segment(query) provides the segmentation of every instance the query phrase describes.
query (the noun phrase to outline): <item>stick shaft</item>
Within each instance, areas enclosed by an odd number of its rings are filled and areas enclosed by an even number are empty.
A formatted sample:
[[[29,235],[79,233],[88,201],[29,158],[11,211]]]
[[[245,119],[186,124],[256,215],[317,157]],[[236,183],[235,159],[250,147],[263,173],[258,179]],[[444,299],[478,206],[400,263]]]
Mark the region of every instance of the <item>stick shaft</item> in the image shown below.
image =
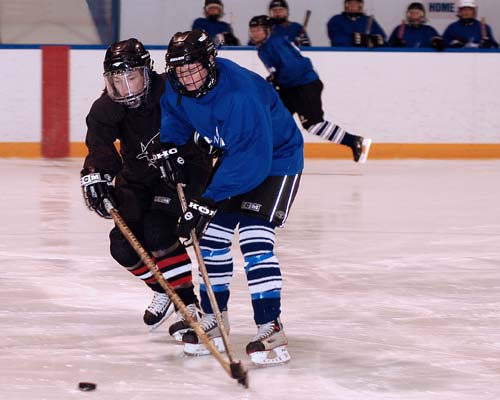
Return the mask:
[[[199,265],[199,269],[206,287],[207,294],[220,330],[222,340],[226,349],[227,355],[230,363],[234,362],[233,354],[230,345],[228,336],[226,332],[222,316],[210,281],[202,255],[198,239],[196,235],[194,228],[191,232],[191,238],[196,257]],[[185,213],[187,209],[187,202],[182,185],[178,183],[176,186],[179,199],[180,199],[181,207]]]

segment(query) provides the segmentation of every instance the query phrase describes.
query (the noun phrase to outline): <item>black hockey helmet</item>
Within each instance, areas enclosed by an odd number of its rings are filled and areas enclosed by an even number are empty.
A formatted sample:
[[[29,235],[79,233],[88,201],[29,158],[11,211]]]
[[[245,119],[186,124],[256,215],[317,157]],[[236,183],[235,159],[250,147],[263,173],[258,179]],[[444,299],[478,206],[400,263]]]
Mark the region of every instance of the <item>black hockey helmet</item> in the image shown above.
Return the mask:
[[[269,10],[276,7],[282,7],[288,9],[289,9],[289,7],[287,1],[283,0],[272,0],[269,4]]]
[[[141,42],[134,38],[131,38],[126,40],[114,43],[109,46],[106,52],[103,64],[105,85],[108,96],[114,101],[125,105],[130,108],[137,108],[144,102],[150,89],[150,73],[152,69],[152,63],[150,55]]]
[[[142,66],[152,69],[152,64],[149,52],[146,50],[141,42],[134,38],[130,38],[110,45],[107,49],[103,65],[105,73],[120,70],[130,69]]]
[[[269,16],[265,15],[257,15],[259,16],[254,16],[249,22],[249,27],[256,27],[261,26],[269,28],[271,28],[273,24],[272,20]]]
[[[217,84],[217,71],[215,58],[217,53],[215,45],[206,32],[201,30],[191,30],[193,31],[178,32],[171,38],[165,58],[166,62],[166,70],[169,79],[175,91],[182,95],[199,98],[208,93]],[[183,79],[191,79],[191,83],[197,87],[190,90],[181,81],[176,68],[181,67],[186,65],[190,66],[182,74]],[[197,80],[200,74],[207,74],[201,78]]]

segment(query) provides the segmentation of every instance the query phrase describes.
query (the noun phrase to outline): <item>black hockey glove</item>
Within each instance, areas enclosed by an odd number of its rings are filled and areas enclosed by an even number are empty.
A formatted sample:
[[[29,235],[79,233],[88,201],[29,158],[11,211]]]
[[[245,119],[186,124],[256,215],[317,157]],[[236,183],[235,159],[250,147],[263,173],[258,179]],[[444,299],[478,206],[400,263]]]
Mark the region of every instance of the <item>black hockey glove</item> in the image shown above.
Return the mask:
[[[181,218],[177,227],[176,234],[181,237],[190,239],[183,244],[187,246],[192,244],[190,233],[194,228],[197,239],[200,239],[203,235],[216,212],[216,206],[214,202],[206,199],[201,199],[199,200],[191,200],[189,203],[188,208]]]
[[[431,39],[431,41],[432,47],[436,49],[438,51],[443,51],[445,47],[445,44],[443,38],[439,36],[436,36]]]
[[[406,45],[405,41],[401,38],[396,37],[398,38],[393,39],[391,43],[391,47],[395,47],[399,48],[406,47]]]
[[[489,38],[484,38],[486,39],[482,39],[479,46],[481,48],[495,48],[496,46],[493,41]]]
[[[383,47],[385,43],[384,40],[383,36],[379,34],[370,34],[369,37],[369,42],[368,47]]]
[[[112,218],[106,209],[104,202],[105,199],[109,200],[114,208],[116,208],[116,202],[114,196],[114,187],[112,183],[113,178],[109,174],[95,170],[95,172],[86,168],[81,171],[81,184],[83,196],[86,204],[89,209],[95,211],[100,216],[107,219]]]
[[[450,47],[453,48],[461,48],[465,46],[465,42],[459,39],[454,39],[454,40],[450,42]]]
[[[178,149],[175,147],[171,147],[157,154],[153,155],[152,159],[155,165],[159,166],[163,179],[175,186],[179,183],[185,185],[186,181],[183,171],[184,166],[185,162],[184,158],[180,155]]]

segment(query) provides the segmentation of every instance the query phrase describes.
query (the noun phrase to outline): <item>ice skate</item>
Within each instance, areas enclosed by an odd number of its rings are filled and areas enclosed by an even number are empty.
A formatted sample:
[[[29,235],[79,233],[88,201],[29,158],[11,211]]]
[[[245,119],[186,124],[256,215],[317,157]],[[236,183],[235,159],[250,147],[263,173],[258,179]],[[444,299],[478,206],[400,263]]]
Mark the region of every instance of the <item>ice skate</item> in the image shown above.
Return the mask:
[[[207,335],[213,342],[219,352],[225,352],[225,348],[221,337],[221,333],[214,314],[205,314],[199,323]],[[184,353],[193,356],[201,356],[210,354],[210,352],[202,342],[199,339],[194,330],[190,329],[182,336],[182,340],[184,343]],[[224,326],[229,335],[229,323],[227,313],[227,311],[223,311],[222,314]]]
[[[280,319],[279,318],[266,324],[258,325],[258,333],[246,347],[246,351],[255,365],[260,366],[269,366],[282,364],[288,362],[291,358],[287,350],[288,341],[285,335]]]
[[[365,138],[358,136],[355,140],[352,148],[354,161],[362,164],[366,162],[367,160],[370,149],[372,143],[372,139]]]
[[[146,309],[143,317],[144,323],[150,327],[150,331],[154,330],[162,324],[169,316],[173,314],[174,310],[174,306],[169,297],[164,293],[154,292],[154,295],[150,305]]]
[[[176,341],[181,342],[183,335],[191,328],[181,312],[177,310],[177,321],[170,325],[169,329],[169,333]],[[191,316],[197,321],[201,320],[203,315],[201,309],[197,303],[193,303],[186,306]]]

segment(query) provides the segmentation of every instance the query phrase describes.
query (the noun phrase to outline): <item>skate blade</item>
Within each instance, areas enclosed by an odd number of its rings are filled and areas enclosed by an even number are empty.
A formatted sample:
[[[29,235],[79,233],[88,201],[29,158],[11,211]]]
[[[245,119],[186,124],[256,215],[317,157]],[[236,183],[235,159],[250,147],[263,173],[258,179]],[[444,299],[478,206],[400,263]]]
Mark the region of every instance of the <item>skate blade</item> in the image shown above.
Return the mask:
[[[286,346],[280,346],[268,351],[254,352],[249,354],[251,360],[255,365],[260,366],[270,366],[283,364],[289,361],[291,358],[287,350]]]
[[[362,144],[363,151],[358,161],[358,163],[362,164],[366,162],[368,158],[368,156],[372,142],[372,139],[363,139]]]
[[[185,343],[184,346],[184,350],[183,350],[186,355],[193,356],[202,356],[211,354],[204,344],[195,344]],[[219,352],[221,353],[225,352],[225,348],[221,337],[217,337],[211,340]]]
[[[153,332],[154,331],[159,327],[174,313],[175,309],[173,303],[170,303],[172,304],[168,307],[167,311],[164,316],[160,321],[155,324],[148,326],[149,328],[149,332]]]

